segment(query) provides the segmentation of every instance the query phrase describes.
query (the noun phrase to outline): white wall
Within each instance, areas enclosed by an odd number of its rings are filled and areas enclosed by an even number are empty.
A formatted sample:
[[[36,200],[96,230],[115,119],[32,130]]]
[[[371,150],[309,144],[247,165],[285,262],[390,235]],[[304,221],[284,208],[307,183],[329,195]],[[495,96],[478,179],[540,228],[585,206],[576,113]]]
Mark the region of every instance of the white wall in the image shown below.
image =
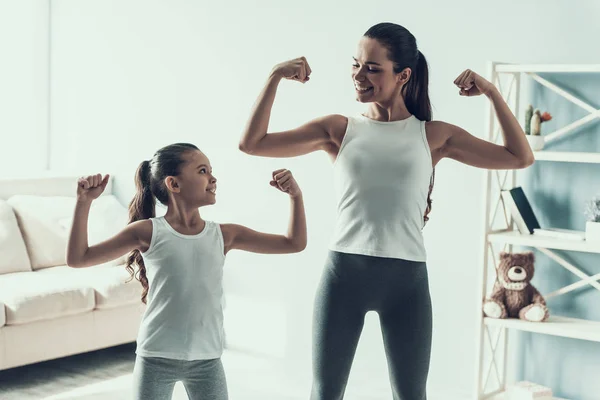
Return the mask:
[[[309,228],[309,246],[303,254],[290,256],[266,256],[238,253],[228,255],[226,285],[236,304],[270,304],[274,307],[254,310],[257,319],[247,322],[238,315],[230,315],[230,325],[253,333],[250,337],[259,351],[271,342],[274,353],[284,355],[289,368],[308,389],[310,369],[310,335],[312,303],[332,229],[334,208],[330,163],[323,153],[283,160],[252,158],[237,151],[237,142],[251,106],[273,64],[304,54],[314,70],[308,85],[282,82],[273,113],[271,130],[291,128],[311,118],[330,113],[355,113],[362,109],[354,102],[350,73],[351,56],[362,33],[374,23],[390,20],[404,25],[414,33],[431,66],[431,93],[435,118],[460,125],[476,135],[483,135],[485,98],[461,99],[451,81],[467,67],[484,74],[486,61],[579,63],[598,62],[596,38],[600,37],[598,4],[591,0],[574,7],[572,1],[507,1],[483,6],[481,1],[444,2],[348,1],[342,3],[310,1],[296,4],[275,2],[224,4],[184,1],[97,1],[53,0],[52,5],[52,168],[77,172],[116,172],[118,189],[126,201],[131,196],[134,168],[160,146],[177,141],[192,141],[208,154],[219,182],[218,204],[203,212],[205,217],[224,222],[235,221],[263,231],[282,232],[287,224],[288,200],[267,186],[271,170],[281,167],[292,168],[305,193]],[[445,391],[448,398],[468,395],[474,382],[475,315],[479,300],[475,280],[480,263],[482,189],[480,185],[482,172],[451,161],[442,161],[438,167],[432,218],[426,230],[432,296],[434,303],[434,341],[430,380],[431,391]],[[377,319],[369,315],[353,368],[348,393],[381,393],[380,398],[389,397],[389,387]]]
[[[48,99],[48,2],[32,0],[0,0],[0,176],[10,176],[25,175],[43,170],[47,167]]]

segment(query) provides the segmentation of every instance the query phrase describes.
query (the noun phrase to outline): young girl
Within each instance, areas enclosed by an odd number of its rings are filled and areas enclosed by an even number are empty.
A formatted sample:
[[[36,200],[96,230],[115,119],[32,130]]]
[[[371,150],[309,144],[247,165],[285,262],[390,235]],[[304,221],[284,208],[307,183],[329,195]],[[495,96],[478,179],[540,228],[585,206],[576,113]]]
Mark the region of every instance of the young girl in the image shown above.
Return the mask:
[[[300,252],[306,247],[307,237],[302,193],[290,171],[281,169],[273,172],[273,179],[270,184],[290,196],[292,212],[287,235],[279,235],[260,233],[240,225],[218,223],[201,219],[199,207],[216,203],[216,181],[209,160],[195,145],[179,143],[167,146],[157,151],[150,161],[143,161],[135,172],[137,192],[129,207],[130,223],[112,238],[93,246],[88,246],[87,223],[91,204],[105,189],[109,176],[96,175],[78,179],[77,200],[67,252],[67,265],[76,268],[86,267],[110,261],[130,252],[125,268],[134,276],[133,265],[137,266],[137,278],[143,286],[142,301],[147,304],[138,334],[134,378],[134,399],[170,399],[176,382],[181,380],[190,399],[221,400],[228,398],[226,381],[220,357],[223,351],[222,279],[225,256],[232,248],[258,253],[278,254]],[[164,217],[155,217],[155,198],[168,207]]]

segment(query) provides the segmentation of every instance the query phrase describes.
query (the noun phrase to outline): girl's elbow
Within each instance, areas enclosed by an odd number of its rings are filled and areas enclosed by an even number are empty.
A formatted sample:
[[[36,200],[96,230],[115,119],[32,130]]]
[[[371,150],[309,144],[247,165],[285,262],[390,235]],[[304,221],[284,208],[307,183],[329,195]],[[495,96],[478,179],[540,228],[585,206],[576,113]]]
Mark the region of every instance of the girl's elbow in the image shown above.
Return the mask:
[[[306,240],[301,240],[297,241],[289,240],[288,245],[289,253],[298,253],[304,251],[307,245],[307,244]]]
[[[82,263],[80,261],[67,258],[66,263],[67,266],[71,268],[80,268],[82,267]]]
[[[306,248],[306,244],[303,244],[299,245],[296,249],[296,253],[299,253],[305,250]]]
[[[238,146],[239,150],[246,154],[251,155],[253,152],[253,146],[252,146],[248,143],[247,143],[243,140],[239,142]]]
[[[298,243],[296,244],[294,248],[295,252],[297,253],[301,252],[305,250],[307,246],[307,241],[305,240]]]
[[[71,256],[67,255],[66,258],[66,264],[68,267],[75,268],[81,268],[89,266],[89,262],[88,264],[85,259],[82,257]]]
[[[244,142],[240,141],[238,145],[238,149],[244,153],[248,153],[248,148],[246,144]]]

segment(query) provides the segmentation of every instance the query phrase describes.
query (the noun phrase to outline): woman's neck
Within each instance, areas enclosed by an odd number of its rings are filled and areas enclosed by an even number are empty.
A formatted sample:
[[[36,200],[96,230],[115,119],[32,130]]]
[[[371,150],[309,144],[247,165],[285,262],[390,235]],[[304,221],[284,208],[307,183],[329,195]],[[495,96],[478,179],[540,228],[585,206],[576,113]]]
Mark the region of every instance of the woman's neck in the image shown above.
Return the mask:
[[[391,103],[370,103],[368,110],[363,115],[368,118],[379,121],[387,122],[403,120],[408,118],[412,115],[406,107],[401,97],[399,97],[399,101]]]

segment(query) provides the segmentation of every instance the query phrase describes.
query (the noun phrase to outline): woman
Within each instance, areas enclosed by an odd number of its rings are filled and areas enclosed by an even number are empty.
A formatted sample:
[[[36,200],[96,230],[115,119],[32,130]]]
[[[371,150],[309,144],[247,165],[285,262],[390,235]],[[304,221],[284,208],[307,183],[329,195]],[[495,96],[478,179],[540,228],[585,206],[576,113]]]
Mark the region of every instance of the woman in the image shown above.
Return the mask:
[[[297,128],[284,132],[268,133],[268,123],[278,84],[283,78],[306,83],[312,71],[304,57],[282,63],[274,67],[254,107],[240,142],[240,149],[248,154],[266,157],[293,157],[320,150],[325,151],[332,158],[338,209],[337,222],[315,304],[313,335],[313,373],[312,400],[333,400],[342,399],[366,312],[373,310],[379,313],[394,399],[411,400],[426,400],[426,383],[430,360],[432,317],[422,230],[431,209],[431,195],[435,165],[445,157],[479,168],[494,169],[517,169],[531,165],[534,159],[523,130],[494,85],[472,71],[466,70],[454,81],[463,96],[486,95],[493,104],[503,133],[504,145],[497,145],[477,138],[459,127],[440,121],[432,121],[428,89],[428,67],[424,56],[418,49],[413,35],[404,27],[390,23],[380,23],[370,28],[360,40],[351,71],[358,101],[369,105],[364,113],[357,117],[330,115],[315,119]]]

